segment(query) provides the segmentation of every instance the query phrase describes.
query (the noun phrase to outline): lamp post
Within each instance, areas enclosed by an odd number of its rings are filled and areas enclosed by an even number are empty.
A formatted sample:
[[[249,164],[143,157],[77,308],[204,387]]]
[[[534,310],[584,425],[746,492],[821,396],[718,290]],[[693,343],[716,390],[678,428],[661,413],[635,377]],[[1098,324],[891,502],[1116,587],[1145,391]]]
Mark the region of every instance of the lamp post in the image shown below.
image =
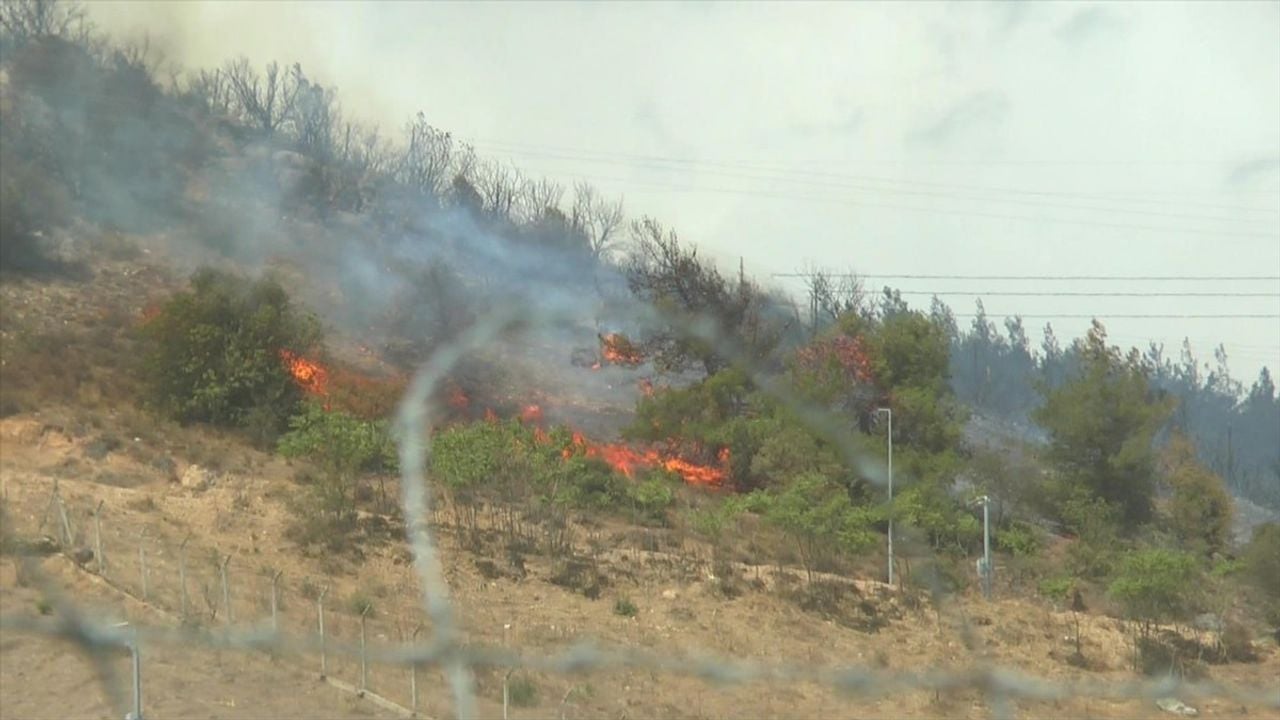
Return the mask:
[[[993,570],[990,551],[990,507],[991,499],[987,494],[975,499],[974,503],[980,503],[983,508],[983,558],[979,561],[980,575],[984,597],[990,601],[992,590]]]
[[[892,426],[892,408],[879,408],[876,413],[886,413],[888,420],[888,493],[889,505],[888,532],[888,582],[892,587],[894,580],[893,530],[893,449]]]

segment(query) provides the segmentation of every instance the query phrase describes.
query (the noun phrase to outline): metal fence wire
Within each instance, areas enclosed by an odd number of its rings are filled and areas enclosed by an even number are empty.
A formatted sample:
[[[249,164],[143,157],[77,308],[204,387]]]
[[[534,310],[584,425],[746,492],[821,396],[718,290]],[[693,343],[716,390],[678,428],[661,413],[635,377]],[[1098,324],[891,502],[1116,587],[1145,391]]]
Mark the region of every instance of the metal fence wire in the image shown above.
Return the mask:
[[[977,691],[992,718],[1014,718],[1016,701],[1061,701],[1073,698],[1142,699],[1171,712],[1195,712],[1169,699],[1217,698],[1266,709],[1280,709],[1280,688],[1240,687],[1173,676],[1120,682],[1084,679],[1065,681],[1033,676],[989,661],[962,612],[952,614],[971,661],[959,669],[883,669],[870,665],[819,666],[800,663],[764,663],[728,657],[700,656],[580,641],[556,653],[533,653],[506,644],[488,645],[470,641],[462,629],[444,572],[431,521],[435,503],[425,470],[431,429],[442,414],[429,400],[451,369],[466,356],[515,328],[550,320],[510,310],[487,316],[437,353],[414,376],[399,408],[397,429],[401,474],[401,503],[417,586],[419,616],[407,619],[375,617],[369,608],[339,608],[326,583],[289,575],[183,539],[142,536],[113,520],[111,506],[75,507],[62,498],[56,483],[39,530],[51,534],[80,567],[114,589],[146,604],[149,617],[165,621],[127,623],[90,609],[78,598],[65,592],[28,556],[19,556],[20,571],[42,594],[51,611],[47,615],[9,614],[0,619],[0,630],[35,633],[73,643],[91,662],[103,690],[119,717],[144,718],[145,666],[152,653],[192,647],[260,653],[310,663],[316,673],[341,688],[405,715],[421,715],[421,683],[428,672],[442,672],[449,688],[452,715],[465,720],[478,717],[476,672],[485,670],[502,678],[505,716],[508,696],[506,683],[515,669],[559,675],[625,669],[682,675],[724,687],[756,682],[817,684],[836,690],[851,702],[911,691]],[[759,372],[705,318],[678,323],[691,336],[716,347],[752,376],[759,386],[841,450],[845,461],[869,478],[884,480],[883,459],[861,455],[822,410],[807,405],[777,380]],[[900,520],[895,536],[900,553],[926,559],[933,551]],[[947,593],[935,584],[930,599],[939,617],[951,611]],[[0,513],[0,530],[12,536],[14,519]],[[129,652],[130,670],[122,675],[117,660],[121,651]],[[94,551],[76,558],[75,547]]]

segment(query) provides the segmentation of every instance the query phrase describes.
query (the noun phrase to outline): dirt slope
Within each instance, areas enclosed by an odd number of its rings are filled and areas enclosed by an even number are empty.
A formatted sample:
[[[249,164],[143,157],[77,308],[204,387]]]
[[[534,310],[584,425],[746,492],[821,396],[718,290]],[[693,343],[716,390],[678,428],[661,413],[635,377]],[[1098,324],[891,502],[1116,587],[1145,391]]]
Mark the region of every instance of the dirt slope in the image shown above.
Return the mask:
[[[532,653],[555,652],[582,638],[673,656],[712,654],[767,663],[789,662],[812,666],[851,664],[915,671],[931,667],[964,669],[983,656],[1005,667],[1058,680],[1088,677],[1117,681],[1130,679],[1124,635],[1114,619],[1085,615],[1080,626],[1089,673],[1069,665],[1071,617],[1021,600],[962,599],[944,613],[909,608],[863,584],[869,613],[885,626],[869,633],[803,610],[773,591],[752,588],[752,574],[775,584],[761,568],[745,573],[744,595],[722,598],[704,565],[679,553],[633,551],[600,527],[601,543],[615,548],[599,556],[605,587],[594,601],[550,582],[555,571],[545,559],[529,556],[521,578],[496,557],[476,557],[443,532],[447,578],[469,641],[499,644],[508,623],[507,642]],[[359,563],[303,557],[281,536],[289,518],[285,502],[295,488],[285,467],[248,452],[245,474],[225,472],[208,489],[185,488],[121,451],[90,461],[85,455],[92,438],[75,438],[28,414],[0,421],[0,471],[13,535],[31,538],[55,533],[56,516],[41,524],[56,477],[79,546],[93,546],[91,511],[101,500],[107,585],[95,576],[95,560],[81,569],[59,556],[42,563],[79,601],[172,627],[182,603],[176,550],[185,537],[189,615],[199,625],[218,628],[224,620],[214,553],[233,555],[229,567],[234,622],[264,622],[270,613],[270,571],[283,571],[278,600],[282,628],[299,636],[315,636],[316,591],[327,584],[326,623],[330,636],[352,644],[359,638],[355,604],[370,601],[375,609],[368,626],[370,643],[393,643],[422,626],[422,638],[432,632],[417,605],[420,596],[403,547],[395,541],[370,550]],[[572,675],[519,674],[515,717],[615,718],[826,717],[986,718],[991,710],[977,692],[912,692],[852,700],[810,683],[716,688],[696,679],[639,669]],[[387,712],[316,681],[319,657],[308,655],[269,659],[267,655],[166,648],[149,652],[144,687],[149,717],[379,717]],[[104,696],[74,649],[50,639],[6,634],[0,653],[0,703],[7,717],[109,717]],[[1073,701],[1016,704],[1021,717],[1143,718],[1161,714],[1150,701]],[[1262,663],[1211,667],[1212,679],[1263,687],[1280,673],[1280,657],[1273,646],[1261,645]],[[410,703],[407,669],[374,664],[369,671],[371,689],[404,706]],[[36,613],[38,597],[7,569],[0,580],[2,611]],[[449,715],[448,691],[436,669],[419,676],[423,708],[431,717]],[[500,717],[501,682],[495,670],[481,670],[477,681],[485,717]],[[1194,700],[1203,717],[1238,715],[1243,708],[1220,700]],[[355,659],[330,657],[330,675],[354,684],[360,676]],[[127,488],[97,482],[105,466],[135,479]],[[142,595],[139,543],[146,549],[148,607],[128,598]],[[638,608],[634,618],[616,614],[613,601],[625,595]],[[963,618],[972,625],[975,646],[967,648],[958,628]],[[1247,708],[1249,717],[1280,717],[1275,709]]]

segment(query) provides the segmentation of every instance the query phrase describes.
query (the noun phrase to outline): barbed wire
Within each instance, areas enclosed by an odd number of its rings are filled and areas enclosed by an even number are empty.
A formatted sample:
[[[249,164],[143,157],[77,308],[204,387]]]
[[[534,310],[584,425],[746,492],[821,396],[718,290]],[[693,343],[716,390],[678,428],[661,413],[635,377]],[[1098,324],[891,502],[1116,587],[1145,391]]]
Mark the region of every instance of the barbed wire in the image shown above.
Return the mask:
[[[719,686],[738,686],[750,683],[816,683],[848,697],[875,698],[911,691],[977,690],[987,701],[992,718],[1014,718],[1014,701],[1059,701],[1075,698],[1111,699],[1215,698],[1280,710],[1280,689],[1241,687],[1174,676],[1123,681],[1092,679],[1050,680],[997,665],[983,649],[969,621],[935,576],[925,577],[934,610],[953,619],[972,662],[960,669],[884,670],[868,666],[820,666],[791,663],[760,663],[711,654],[687,656],[581,641],[558,653],[527,652],[466,641],[445,576],[441,552],[429,520],[435,510],[431,483],[426,473],[433,423],[444,414],[429,401],[454,366],[485,345],[507,333],[554,320],[554,311],[537,315],[509,308],[486,316],[438,352],[415,373],[399,406],[396,429],[400,461],[401,508],[423,611],[432,635],[423,642],[368,644],[284,632],[274,623],[261,628],[233,622],[230,596],[226,598],[225,626],[217,632],[184,623],[174,627],[145,623],[121,624],[83,608],[27,556],[19,555],[18,563],[53,609],[51,618],[9,614],[0,617],[0,630],[26,632],[69,642],[87,657],[111,707],[128,713],[121,677],[109,661],[112,653],[135,644],[298,655],[318,653],[386,664],[414,668],[436,666],[445,672],[456,717],[467,720],[477,716],[475,671],[480,668],[517,669],[563,675],[619,669],[641,669],[695,678]],[[784,383],[762,370],[708,317],[677,316],[646,309],[651,319],[660,319],[716,349],[751,378],[762,391],[794,413],[813,433],[831,442],[846,463],[874,484],[885,484],[885,462],[858,450],[834,415],[806,401]],[[906,556],[928,558],[935,554],[919,532],[904,523],[894,537]],[[147,554],[138,552],[143,596],[147,595]],[[9,537],[14,527],[0,504],[0,536]],[[275,609],[277,572],[272,580],[272,605]],[[184,571],[183,602],[186,609],[185,555],[181,555]]]

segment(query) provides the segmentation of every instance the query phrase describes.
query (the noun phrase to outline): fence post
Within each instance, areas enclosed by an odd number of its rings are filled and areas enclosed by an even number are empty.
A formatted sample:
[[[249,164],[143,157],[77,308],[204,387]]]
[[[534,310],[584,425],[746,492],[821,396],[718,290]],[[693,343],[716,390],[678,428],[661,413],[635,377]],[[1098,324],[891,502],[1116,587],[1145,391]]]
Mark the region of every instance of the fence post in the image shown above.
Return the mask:
[[[142,711],[141,670],[140,650],[138,633],[136,627],[132,629],[131,636],[123,643],[130,651],[131,660],[133,699],[133,709],[125,716],[125,720],[143,720]],[[126,622],[115,624],[115,628],[129,628],[130,624]]]
[[[411,665],[410,685],[411,695],[411,711],[413,716],[417,716],[419,708],[419,703],[417,682],[418,670],[418,664],[415,660]],[[423,627],[420,622],[415,628],[411,636],[411,642],[416,650],[418,636]]]
[[[142,689],[141,670],[140,647],[137,631],[135,627],[131,645],[134,704],[134,710],[133,714],[134,720],[143,720],[142,707]]]
[[[273,575],[271,581],[271,619],[273,631],[278,631],[278,582],[283,572],[278,570]]]
[[[232,557],[229,553],[220,565],[220,571],[223,594],[225,618],[226,623],[229,627],[233,620],[232,615],[227,568],[228,564]]]
[[[95,554],[97,561],[98,574],[102,577],[105,577],[105,559],[103,553],[101,523],[101,513],[105,501],[100,500],[96,508],[93,513],[95,530]]]
[[[367,604],[361,609],[360,620],[360,649],[361,675],[359,692],[362,697],[367,690],[367,655],[366,632],[366,620],[368,613],[372,608],[372,604]]]
[[[503,675],[503,720],[508,720],[509,692],[509,678],[512,672],[512,668],[508,668]],[[508,645],[508,633],[512,625],[508,622],[503,625],[503,646],[505,651]]]
[[[72,529],[65,506],[59,494],[55,494],[56,501],[64,539],[64,548],[71,550],[74,540]]]
[[[140,566],[141,594],[143,602],[148,602],[148,574],[146,561],[145,544],[145,529],[139,536],[139,543],[138,550]]]
[[[53,486],[49,500],[46,506],[37,530],[38,533],[42,533],[46,524],[49,520],[50,513],[55,506],[57,499],[59,490],[58,479],[54,477]]]
[[[326,679],[327,673],[326,640],[324,618],[324,598],[329,590],[328,585],[320,591],[317,599],[320,648],[320,658],[321,664],[320,679]]]
[[[186,578],[186,557],[185,548],[190,539],[190,534],[180,543],[178,560],[179,565],[181,604],[181,616],[184,621],[188,616],[188,605],[189,601],[188,596]]]

